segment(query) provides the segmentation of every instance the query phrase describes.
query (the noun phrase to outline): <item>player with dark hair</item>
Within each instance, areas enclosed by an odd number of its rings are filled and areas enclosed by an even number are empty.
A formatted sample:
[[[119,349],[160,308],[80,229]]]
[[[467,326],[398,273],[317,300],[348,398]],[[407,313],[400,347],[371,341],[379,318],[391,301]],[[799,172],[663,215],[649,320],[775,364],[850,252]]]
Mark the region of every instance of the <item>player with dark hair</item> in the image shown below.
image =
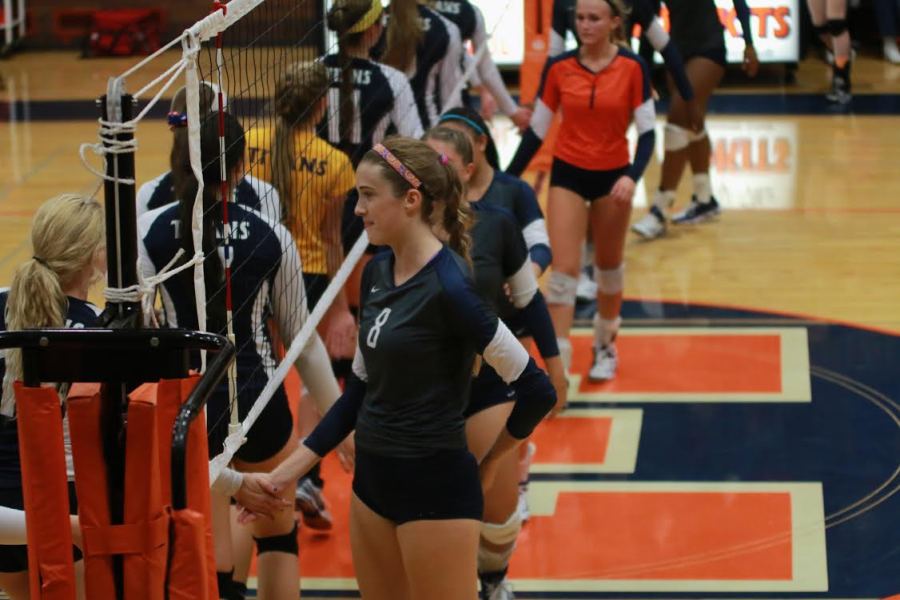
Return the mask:
[[[233,306],[231,321],[236,342],[236,399],[231,399],[227,384],[221,385],[207,403],[207,423],[210,457],[221,453],[227,433],[231,402],[236,400],[239,419],[243,420],[273,374],[276,362],[267,324],[271,317],[284,344],[290,345],[308,317],[300,260],[295,242],[284,226],[233,201],[228,207],[228,228],[223,227],[222,216],[220,139],[216,120],[210,118],[202,125],[200,136],[203,184],[202,245],[208,331],[225,334],[228,316],[225,300],[225,260],[230,265]],[[292,510],[253,524],[258,554],[260,595],[269,598],[295,598],[298,574],[296,523]],[[139,219],[139,245],[140,265],[145,279],[160,272],[175,259],[180,249],[193,256],[193,235],[189,226],[197,183],[192,194],[185,194],[180,201],[147,213]],[[298,446],[285,390],[281,384],[249,432],[247,440],[236,453],[233,465],[239,471],[256,471],[274,468]],[[295,364],[303,380],[324,413],[340,394],[325,347],[318,335],[314,334]],[[168,326],[198,329],[198,318],[192,268],[162,283],[161,289],[164,310]],[[228,495],[213,494],[213,518],[220,586],[224,598],[234,597]],[[232,115],[224,113],[225,166],[229,196],[242,171],[245,146],[243,127]],[[281,493],[293,505],[296,480]],[[238,494],[242,481],[228,492]],[[243,487],[253,486],[249,479]]]
[[[172,147],[170,153],[170,170],[141,185],[136,196],[138,217],[148,211],[167,205],[180,199],[180,195],[191,189],[193,176],[189,161],[189,155],[187,121],[187,99],[186,88],[180,88],[172,99],[167,119],[169,127],[173,134]],[[275,220],[280,220],[282,216],[279,194],[269,182],[246,173],[234,186],[234,200]],[[201,82],[199,88],[199,105],[201,122],[213,117],[218,108],[218,87],[211,83]],[[227,97],[224,106],[227,108]]]
[[[685,167],[689,162],[693,176],[693,196],[688,207],[671,218],[674,224],[698,223],[712,219],[719,214],[720,208],[712,193],[710,175],[711,145],[704,123],[708,102],[724,75],[726,66],[725,29],[720,20],[715,0],[673,0],[666,3],[669,10],[672,39],[684,57],[687,75],[695,92],[695,102],[699,115],[699,121],[690,114],[688,106],[679,94],[672,95],[666,124],[664,142],[665,152],[659,189],[655,192],[649,212],[631,228],[645,239],[653,239],[662,236],[666,231],[667,215],[675,200],[677,187]],[[758,60],[753,44],[753,37],[750,25],[750,10],[745,0],[733,0],[745,43],[743,69],[752,78],[758,70]]]
[[[469,202],[476,220],[471,230],[475,288],[484,301],[506,320],[505,314],[515,315],[533,335],[556,388],[559,399],[565,400],[567,383],[547,306],[540,291],[522,235],[511,213],[479,199]],[[492,485],[484,489],[485,506],[478,559],[478,568],[482,597],[486,600],[504,600],[512,597],[506,574],[511,556],[523,521],[518,505],[519,479],[519,462],[517,454],[507,454]],[[511,411],[516,395],[489,365],[482,365],[473,381],[469,403],[466,410],[468,447],[478,460],[485,454],[502,429]],[[425,140],[435,150],[447,156],[465,185],[475,170],[473,150],[469,136],[461,130],[440,126],[426,133]]]

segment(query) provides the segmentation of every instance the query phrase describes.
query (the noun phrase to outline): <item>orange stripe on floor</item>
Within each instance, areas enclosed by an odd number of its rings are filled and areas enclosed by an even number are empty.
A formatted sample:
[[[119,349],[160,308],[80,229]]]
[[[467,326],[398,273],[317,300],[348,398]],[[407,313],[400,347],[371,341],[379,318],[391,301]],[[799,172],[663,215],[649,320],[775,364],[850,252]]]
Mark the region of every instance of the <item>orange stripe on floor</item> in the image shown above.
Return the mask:
[[[593,384],[584,379],[578,391],[586,393],[596,392],[699,393],[778,393],[782,391],[781,364],[781,341],[778,335],[765,334],[755,335],[701,335],[686,334],[682,335],[659,335],[621,336],[616,343],[620,358],[618,375],[614,381],[603,384]],[[573,350],[572,373],[586,374],[591,367],[593,339],[590,334],[576,334],[571,335]]]
[[[531,439],[536,445],[536,453],[532,460],[534,464],[548,463],[559,464],[592,464],[605,462],[609,444],[612,421],[608,416],[600,418],[557,418],[545,421],[535,431]]]
[[[659,492],[591,492],[561,492],[553,516],[533,516],[523,531],[512,561],[510,576],[515,579],[740,580],[792,580],[791,497],[789,493]],[[753,545],[767,539],[776,541],[760,547]],[[725,551],[743,546],[748,549],[738,553]]]

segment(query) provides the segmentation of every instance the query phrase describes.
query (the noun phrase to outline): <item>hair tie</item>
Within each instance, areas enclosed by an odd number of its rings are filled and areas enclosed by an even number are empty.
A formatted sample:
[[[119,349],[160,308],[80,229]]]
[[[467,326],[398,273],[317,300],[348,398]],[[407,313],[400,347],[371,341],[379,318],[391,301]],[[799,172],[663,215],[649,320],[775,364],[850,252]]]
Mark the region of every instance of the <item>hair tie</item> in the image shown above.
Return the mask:
[[[47,261],[46,261],[42,258],[35,255],[34,256],[33,254],[32,259],[48,269],[50,269],[50,267]]]
[[[174,111],[172,111],[167,114],[167,119],[169,127],[187,127],[187,114]]]
[[[439,156],[439,160],[441,164],[446,166],[449,162],[449,158],[446,154],[442,153]]]

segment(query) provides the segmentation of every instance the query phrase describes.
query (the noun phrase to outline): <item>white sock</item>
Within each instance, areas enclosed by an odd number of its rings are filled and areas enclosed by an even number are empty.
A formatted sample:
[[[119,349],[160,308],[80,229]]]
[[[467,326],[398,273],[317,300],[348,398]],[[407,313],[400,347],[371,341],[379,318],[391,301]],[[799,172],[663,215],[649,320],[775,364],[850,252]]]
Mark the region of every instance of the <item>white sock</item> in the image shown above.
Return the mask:
[[[602,348],[607,346],[613,342],[620,328],[621,320],[620,316],[614,319],[605,319],[599,316],[599,314],[595,314],[593,322],[594,326],[595,344],[596,348]]]
[[[885,37],[883,41],[883,50],[884,56],[889,62],[896,63],[900,63],[900,49],[895,38],[891,37]]]
[[[569,374],[571,365],[573,352],[570,340],[567,338],[557,338],[558,347],[560,352],[560,357],[566,374]]]
[[[676,194],[675,190],[664,190],[658,189],[654,195],[652,203],[655,206],[664,214],[668,211],[675,202]]]
[[[698,202],[703,203],[708,203],[711,201],[712,197],[710,177],[708,173],[697,173],[693,175],[693,182],[694,194]]]

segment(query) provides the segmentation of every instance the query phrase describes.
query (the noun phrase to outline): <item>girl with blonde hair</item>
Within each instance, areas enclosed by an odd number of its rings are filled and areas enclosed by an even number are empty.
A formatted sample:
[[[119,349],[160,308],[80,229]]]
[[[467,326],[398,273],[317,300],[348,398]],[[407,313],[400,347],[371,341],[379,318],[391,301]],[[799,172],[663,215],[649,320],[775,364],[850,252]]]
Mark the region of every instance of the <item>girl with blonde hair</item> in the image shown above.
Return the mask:
[[[95,326],[100,311],[87,300],[90,287],[102,278],[106,269],[106,256],[103,209],[97,201],[74,194],[63,194],[47,201],[38,209],[33,219],[31,236],[32,256],[16,269],[10,288],[0,292],[0,330],[20,330],[34,328],[61,327],[80,328]],[[15,401],[12,383],[22,378],[22,359],[20,350],[7,350],[0,360],[0,374],[3,378],[3,393],[0,409],[5,421],[0,428],[0,506],[16,509],[24,509],[17,427],[15,421]],[[27,546],[0,546],[0,587],[12,600],[29,599]],[[77,513],[70,448],[67,440],[67,472],[69,479],[70,514]],[[76,570],[81,573],[80,551],[74,550],[77,561]]]

